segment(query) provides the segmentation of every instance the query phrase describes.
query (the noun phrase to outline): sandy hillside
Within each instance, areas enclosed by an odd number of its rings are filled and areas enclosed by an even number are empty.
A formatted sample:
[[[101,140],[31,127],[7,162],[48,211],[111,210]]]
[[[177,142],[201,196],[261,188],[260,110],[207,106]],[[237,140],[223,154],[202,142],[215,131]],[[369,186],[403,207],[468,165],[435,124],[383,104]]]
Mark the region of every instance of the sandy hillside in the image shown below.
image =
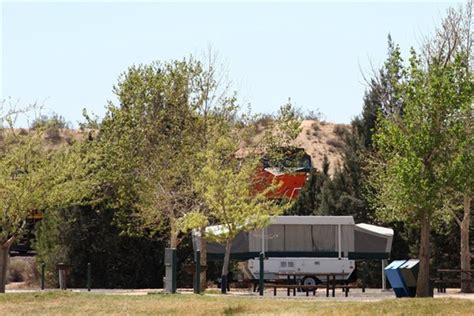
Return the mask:
[[[295,142],[297,146],[305,149],[305,150],[311,157],[313,166],[319,170],[321,170],[324,155],[327,155],[330,163],[330,174],[333,174],[335,166],[336,166],[342,162],[342,151],[344,143],[342,136],[344,132],[348,130],[348,125],[323,122],[311,120],[306,120],[302,122],[302,131]]]
[[[317,170],[321,170],[325,154],[328,158],[330,165],[329,174],[334,174],[335,168],[342,163],[342,155],[344,144],[343,135],[349,131],[349,125],[331,123],[323,121],[311,120],[303,120],[301,127],[301,131],[294,144],[296,147],[303,148],[307,154],[311,155],[312,164]],[[257,124],[256,134],[252,139],[253,143],[257,144],[262,141],[266,129],[269,128],[269,123],[265,124]],[[237,153],[237,156],[246,156],[248,153],[248,146],[243,144]]]

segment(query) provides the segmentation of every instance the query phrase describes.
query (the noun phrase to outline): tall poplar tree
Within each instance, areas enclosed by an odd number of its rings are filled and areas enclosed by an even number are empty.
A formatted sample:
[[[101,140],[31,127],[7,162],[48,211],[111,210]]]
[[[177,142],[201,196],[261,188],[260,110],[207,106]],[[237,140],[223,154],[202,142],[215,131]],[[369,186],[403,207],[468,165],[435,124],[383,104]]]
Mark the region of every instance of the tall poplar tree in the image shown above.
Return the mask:
[[[472,110],[473,82],[466,63],[466,56],[463,52],[456,54],[453,64],[445,65],[442,60],[434,59],[426,68],[419,56],[412,48],[408,66],[388,68],[393,73],[401,73],[399,79],[390,83],[401,106],[392,111],[385,111],[377,121],[374,141],[376,152],[372,161],[370,178],[371,184],[377,191],[373,201],[380,218],[391,220],[401,220],[420,227],[420,247],[419,251],[420,267],[418,278],[417,296],[427,296],[429,292],[430,230],[449,216],[442,208],[443,203],[442,194],[445,185],[444,169],[451,158],[446,150],[458,130],[464,128],[462,120],[457,119],[459,113],[468,113]],[[398,46],[397,53],[392,55],[391,65],[401,65],[401,59]]]

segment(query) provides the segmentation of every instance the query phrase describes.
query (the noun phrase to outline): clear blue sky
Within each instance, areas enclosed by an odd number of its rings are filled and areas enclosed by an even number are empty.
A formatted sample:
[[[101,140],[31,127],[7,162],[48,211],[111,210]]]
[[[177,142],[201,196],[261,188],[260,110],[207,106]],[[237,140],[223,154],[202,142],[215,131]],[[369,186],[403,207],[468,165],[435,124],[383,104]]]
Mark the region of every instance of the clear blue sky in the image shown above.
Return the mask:
[[[449,6],[457,3],[424,2],[372,3],[143,3],[21,3],[5,2],[2,7],[2,77],[0,98],[10,97],[24,105],[37,101],[46,105],[46,111],[60,114],[75,125],[80,120],[83,107],[102,117],[107,100],[115,100],[111,90],[119,74],[132,64],[148,63],[154,60],[181,59],[190,54],[200,55],[211,45],[217,50],[242,101],[251,104],[254,112],[273,112],[290,97],[296,105],[305,109],[319,109],[330,121],[347,122],[360,112],[365,86],[362,73],[370,74],[371,64],[378,68],[386,57],[386,39],[389,32],[406,53],[410,46],[419,46],[423,35],[430,34]]]

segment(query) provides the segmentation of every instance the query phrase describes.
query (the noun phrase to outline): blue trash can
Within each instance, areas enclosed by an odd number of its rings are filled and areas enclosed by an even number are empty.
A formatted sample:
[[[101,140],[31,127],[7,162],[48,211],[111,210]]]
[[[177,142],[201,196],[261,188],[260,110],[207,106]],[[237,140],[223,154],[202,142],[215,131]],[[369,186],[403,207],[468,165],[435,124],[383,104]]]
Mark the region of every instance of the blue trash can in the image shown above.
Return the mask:
[[[388,265],[384,270],[387,278],[389,282],[395,293],[396,297],[406,297],[410,296],[409,292],[401,273],[399,269],[403,264],[407,262],[406,260],[395,260]]]
[[[399,269],[401,275],[407,288],[407,291],[410,297],[415,297],[416,295],[417,281],[419,265],[419,260],[417,259],[410,259],[400,266]]]

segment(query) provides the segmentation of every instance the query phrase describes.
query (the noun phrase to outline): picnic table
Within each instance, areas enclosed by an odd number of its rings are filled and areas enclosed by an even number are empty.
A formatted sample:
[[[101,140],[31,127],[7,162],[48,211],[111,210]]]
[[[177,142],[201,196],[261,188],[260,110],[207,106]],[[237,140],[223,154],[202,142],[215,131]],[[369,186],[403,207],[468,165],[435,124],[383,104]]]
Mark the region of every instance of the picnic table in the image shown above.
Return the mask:
[[[345,293],[346,298],[348,295],[349,289],[354,287],[347,284],[337,284],[337,280],[336,277],[339,276],[345,277],[348,273],[343,272],[337,273],[312,273],[290,272],[281,272],[279,273],[275,273],[275,276],[281,276],[286,277],[286,283],[280,283],[276,282],[273,284],[267,284],[266,286],[274,288],[274,295],[276,295],[277,288],[286,288],[288,297],[290,294],[290,290],[293,289],[293,296],[296,296],[296,292],[297,288],[305,290],[308,297],[310,289],[312,291],[314,296],[317,288],[326,288],[326,297],[329,297],[330,290],[332,290],[332,297],[335,297],[335,288],[342,288]],[[298,278],[308,278],[310,277],[321,281],[324,283],[311,285],[299,284]]]
[[[464,283],[474,283],[474,278],[472,274],[474,271],[473,269],[462,270],[460,269],[438,269],[438,279],[434,279],[434,283],[437,288],[438,293],[446,293],[446,289],[448,284],[456,283],[460,285],[460,286]]]

